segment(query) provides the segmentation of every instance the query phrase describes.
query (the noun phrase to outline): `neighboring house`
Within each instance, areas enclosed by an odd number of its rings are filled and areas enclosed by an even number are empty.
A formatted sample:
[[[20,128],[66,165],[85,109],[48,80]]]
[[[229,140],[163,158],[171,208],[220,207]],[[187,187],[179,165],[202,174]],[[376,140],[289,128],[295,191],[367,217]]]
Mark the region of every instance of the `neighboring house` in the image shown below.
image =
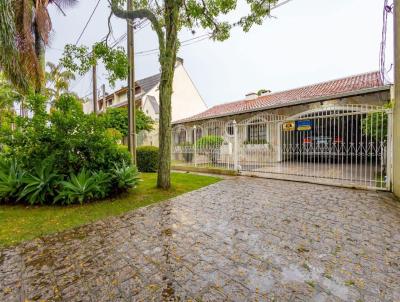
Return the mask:
[[[385,189],[390,187],[391,171],[390,167],[391,153],[391,110],[386,106],[391,100],[390,86],[382,82],[379,72],[371,72],[275,93],[268,92],[260,96],[252,92],[242,100],[215,106],[203,112],[173,123],[173,159],[175,164],[220,167],[260,175],[317,182]],[[214,136],[200,142],[194,143],[205,136]],[[221,138],[216,141],[215,136]]]
[[[172,121],[186,118],[204,111],[207,107],[190,77],[183,64],[183,59],[178,58],[176,64],[173,85],[173,91],[171,100],[172,114]],[[159,117],[159,86],[161,74],[157,74],[137,81],[136,82],[135,92],[136,106],[158,123]],[[108,108],[123,107],[127,107],[127,86],[122,88],[110,94],[106,95],[105,99],[99,97],[97,108],[100,113]],[[143,145],[147,144],[152,145],[158,145],[158,127],[156,124],[155,130],[149,133],[142,132],[138,137],[138,144]],[[93,105],[90,101],[84,104],[85,113],[89,113],[93,111]]]

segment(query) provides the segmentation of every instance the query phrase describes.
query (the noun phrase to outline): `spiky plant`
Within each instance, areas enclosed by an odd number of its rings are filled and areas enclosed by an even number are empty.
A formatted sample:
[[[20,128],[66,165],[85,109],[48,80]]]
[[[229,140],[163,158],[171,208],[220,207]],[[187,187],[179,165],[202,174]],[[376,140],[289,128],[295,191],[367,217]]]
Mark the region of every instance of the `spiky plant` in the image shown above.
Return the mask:
[[[70,6],[76,3],[78,0],[2,0],[0,3],[0,67],[13,84],[23,91],[27,91],[31,85],[38,91],[42,88],[44,80],[44,57],[45,47],[49,42],[49,36],[52,29],[51,19],[48,10],[48,4],[56,5],[61,11],[63,7]]]
[[[0,158],[0,203],[2,200],[7,201],[14,201],[16,200],[21,189],[23,185],[23,180],[25,173],[20,167],[15,159],[7,160]]]

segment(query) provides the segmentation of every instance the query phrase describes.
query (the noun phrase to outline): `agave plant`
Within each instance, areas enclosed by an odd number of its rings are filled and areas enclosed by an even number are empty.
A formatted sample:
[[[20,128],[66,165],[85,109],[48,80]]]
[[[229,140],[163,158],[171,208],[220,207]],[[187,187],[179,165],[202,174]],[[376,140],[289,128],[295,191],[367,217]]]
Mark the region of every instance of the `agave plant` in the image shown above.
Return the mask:
[[[126,162],[123,162],[121,166],[116,165],[112,171],[114,183],[114,188],[117,192],[121,192],[126,191],[130,188],[134,188],[141,180],[139,176],[140,175],[136,166],[126,164]]]
[[[95,198],[99,192],[99,185],[96,181],[99,179],[99,175],[94,175],[84,169],[76,175],[71,173],[69,180],[61,182],[62,188],[57,197],[55,198],[54,203],[60,200],[62,201],[62,203],[70,204],[78,202],[82,204],[87,201]]]
[[[46,159],[36,166],[34,172],[26,175],[23,179],[25,186],[19,195],[18,201],[26,198],[31,205],[36,204],[43,204],[49,201],[53,198],[55,194],[55,190],[60,178],[56,171],[54,171],[54,166],[52,161]]]
[[[18,195],[21,190],[23,186],[23,178],[25,173],[19,166],[15,159],[10,160],[0,160],[0,201],[3,200],[8,201],[17,199]]]
[[[97,172],[93,172],[93,176],[97,185],[97,190],[94,194],[95,199],[101,199],[107,197],[110,192],[111,181],[111,177],[108,173],[101,171]]]

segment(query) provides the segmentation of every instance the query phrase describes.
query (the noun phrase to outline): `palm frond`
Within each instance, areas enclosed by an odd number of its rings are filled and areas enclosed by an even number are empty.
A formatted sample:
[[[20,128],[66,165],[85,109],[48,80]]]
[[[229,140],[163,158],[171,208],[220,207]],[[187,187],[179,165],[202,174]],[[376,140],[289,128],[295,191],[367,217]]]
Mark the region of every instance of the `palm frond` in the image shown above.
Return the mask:
[[[17,30],[15,24],[15,2],[19,2],[21,1],[2,0],[0,3],[0,67],[8,79],[21,91],[26,91],[29,86],[29,82],[26,77],[24,67],[20,63],[20,56],[16,38],[17,34]]]

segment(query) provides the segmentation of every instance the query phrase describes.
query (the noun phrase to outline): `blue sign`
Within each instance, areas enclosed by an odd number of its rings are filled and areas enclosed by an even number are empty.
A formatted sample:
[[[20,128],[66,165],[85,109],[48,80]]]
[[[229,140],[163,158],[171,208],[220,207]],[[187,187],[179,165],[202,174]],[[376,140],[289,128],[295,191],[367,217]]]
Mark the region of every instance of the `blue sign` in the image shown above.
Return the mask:
[[[313,122],[310,120],[302,120],[300,121],[296,121],[296,130],[301,131],[307,131],[312,130]]]

